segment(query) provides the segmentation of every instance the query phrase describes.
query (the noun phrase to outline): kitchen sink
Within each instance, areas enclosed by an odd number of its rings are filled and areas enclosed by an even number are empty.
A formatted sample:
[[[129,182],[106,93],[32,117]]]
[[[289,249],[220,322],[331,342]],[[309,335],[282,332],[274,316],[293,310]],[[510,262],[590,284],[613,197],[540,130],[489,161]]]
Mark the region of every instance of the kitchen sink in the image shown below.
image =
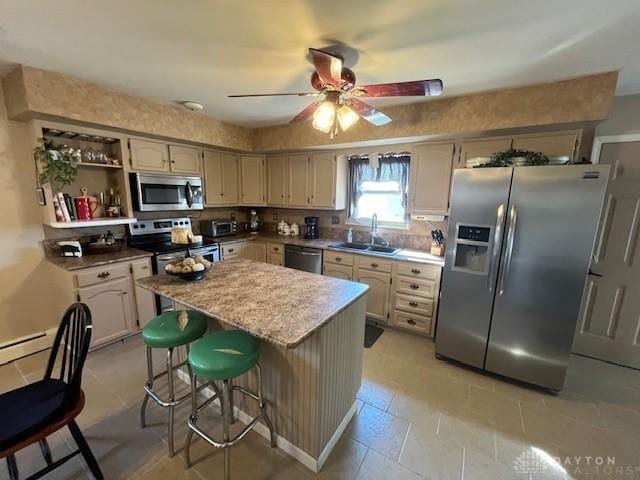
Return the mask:
[[[344,250],[361,251],[359,252],[381,255],[386,255],[391,256],[396,254],[402,249],[398,248],[390,247],[378,245],[374,245],[358,243],[350,243],[346,242],[343,243],[328,245],[332,248]]]

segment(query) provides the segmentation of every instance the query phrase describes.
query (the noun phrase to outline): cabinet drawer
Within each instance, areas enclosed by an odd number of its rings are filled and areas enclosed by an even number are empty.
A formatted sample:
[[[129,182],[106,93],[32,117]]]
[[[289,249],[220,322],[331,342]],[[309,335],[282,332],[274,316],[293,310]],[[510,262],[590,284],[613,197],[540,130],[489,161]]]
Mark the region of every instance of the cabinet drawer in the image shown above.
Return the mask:
[[[425,298],[412,296],[402,295],[396,294],[395,309],[420,315],[431,316],[433,312],[433,301]]]
[[[434,299],[435,287],[435,283],[431,281],[415,278],[411,278],[400,276],[398,276],[396,289],[397,293],[401,293],[408,294],[412,296],[416,296]]]
[[[240,254],[242,250],[243,243],[231,243],[229,244],[225,244],[221,245],[221,254],[224,259],[232,258]]]
[[[283,257],[282,253],[269,253],[268,256],[268,263],[274,265],[283,266],[284,262],[283,261]]]
[[[268,252],[282,255],[284,251],[284,245],[279,243],[269,243],[268,246]]]
[[[354,257],[350,254],[346,254],[341,252],[337,252],[329,250],[325,250],[324,254],[324,258],[325,262],[334,263],[336,264],[352,266],[354,262]]]
[[[388,260],[384,260],[376,258],[362,256],[358,256],[358,264],[359,268],[364,269],[383,272],[391,272],[392,266],[392,262]]]
[[[134,280],[136,280],[147,277],[153,275],[151,266],[150,259],[144,259],[140,260],[137,260],[131,263],[132,271]]]
[[[429,265],[417,263],[402,262],[398,262],[397,267],[399,275],[405,275],[411,277],[423,278],[432,280],[436,280],[439,272],[440,268]]]
[[[431,329],[431,318],[423,316],[405,313],[399,311],[395,311],[394,318],[394,326],[422,334],[429,334]]]
[[[352,266],[348,265],[344,265],[329,263],[325,262],[323,272],[324,276],[330,276],[336,278],[340,278],[346,280],[353,280],[353,270]]]
[[[128,263],[120,263],[118,264],[113,264],[89,269],[85,271],[82,271],[76,274],[76,282],[78,287],[82,287],[99,283],[129,275],[129,267]]]

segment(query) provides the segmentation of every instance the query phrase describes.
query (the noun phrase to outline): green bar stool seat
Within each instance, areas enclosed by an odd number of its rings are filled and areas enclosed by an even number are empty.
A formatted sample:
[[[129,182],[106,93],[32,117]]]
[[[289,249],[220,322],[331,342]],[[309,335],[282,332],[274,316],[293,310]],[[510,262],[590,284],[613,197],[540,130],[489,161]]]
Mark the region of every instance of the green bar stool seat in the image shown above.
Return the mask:
[[[215,447],[224,449],[224,480],[230,480],[230,447],[239,441],[263,419],[269,429],[272,447],[276,446],[275,430],[266,410],[262,395],[262,380],[259,362],[261,347],[260,341],[247,333],[237,330],[225,330],[209,334],[194,343],[188,355],[191,377],[192,412],[188,422],[189,429],[185,449],[185,457],[187,468],[191,466],[189,447],[194,433]],[[232,440],[229,434],[230,424],[233,420],[233,391],[239,392],[258,402],[259,414],[248,423]],[[216,440],[207,434],[197,426],[198,416],[206,405],[210,404],[216,398],[220,398],[223,422],[223,441]],[[250,371],[255,369],[257,380],[257,391],[253,392],[238,385],[233,385],[232,380]],[[215,395],[198,407],[196,396],[198,380],[205,381],[213,387]],[[223,383],[222,394],[216,384],[216,380]]]
[[[168,409],[168,434],[169,456],[175,455],[173,432],[174,420],[174,408],[191,396],[191,392],[176,400],[174,388],[174,370],[178,369],[185,365],[189,368],[187,360],[177,365],[173,366],[173,352],[175,348],[184,346],[189,354],[189,345],[206,334],[208,327],[208,318],[202,313],[192,310],[187,310],[188,320],[184,328],[180,328],[178,318],[181,311],[169,311],[157,316],[147,323],[142,332],[142,337],[147,347],[147,368],[148,378],[144,388],[145,394],[141,407],[141,428],[146,427],[145,412],[150,397],[160,406]],[[167,349],[166,366],[166,371],[155,375],[153,371],[152,348],[161,349]],[[167,374],[169,399],[162,399],[153,389],[154,381],[158,379]]]

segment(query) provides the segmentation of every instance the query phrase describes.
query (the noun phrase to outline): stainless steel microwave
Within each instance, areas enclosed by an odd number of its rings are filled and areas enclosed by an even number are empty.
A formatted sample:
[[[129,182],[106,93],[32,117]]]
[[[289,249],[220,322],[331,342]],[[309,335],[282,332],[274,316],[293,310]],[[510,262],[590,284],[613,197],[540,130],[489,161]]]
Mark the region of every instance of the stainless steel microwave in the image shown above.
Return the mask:
[[[194,176],[178,176],[158,174],[130,173],[130,184],[134,210],[143,212],[150,211],[202,210],[204,208],[202,178]]]

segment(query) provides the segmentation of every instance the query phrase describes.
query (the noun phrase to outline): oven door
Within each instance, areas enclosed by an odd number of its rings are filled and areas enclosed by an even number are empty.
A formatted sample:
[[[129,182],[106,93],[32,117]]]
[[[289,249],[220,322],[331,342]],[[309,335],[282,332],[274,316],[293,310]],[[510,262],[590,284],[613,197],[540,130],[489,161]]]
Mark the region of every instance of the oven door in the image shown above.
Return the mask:
[[[139,211],[165,211],[188,210],[200,210],[204,208],[203,202],[202,181],[200,177],[191,177],[132,173],[130,178],[131,182],[131,188],[134,199],[134,210]]]

